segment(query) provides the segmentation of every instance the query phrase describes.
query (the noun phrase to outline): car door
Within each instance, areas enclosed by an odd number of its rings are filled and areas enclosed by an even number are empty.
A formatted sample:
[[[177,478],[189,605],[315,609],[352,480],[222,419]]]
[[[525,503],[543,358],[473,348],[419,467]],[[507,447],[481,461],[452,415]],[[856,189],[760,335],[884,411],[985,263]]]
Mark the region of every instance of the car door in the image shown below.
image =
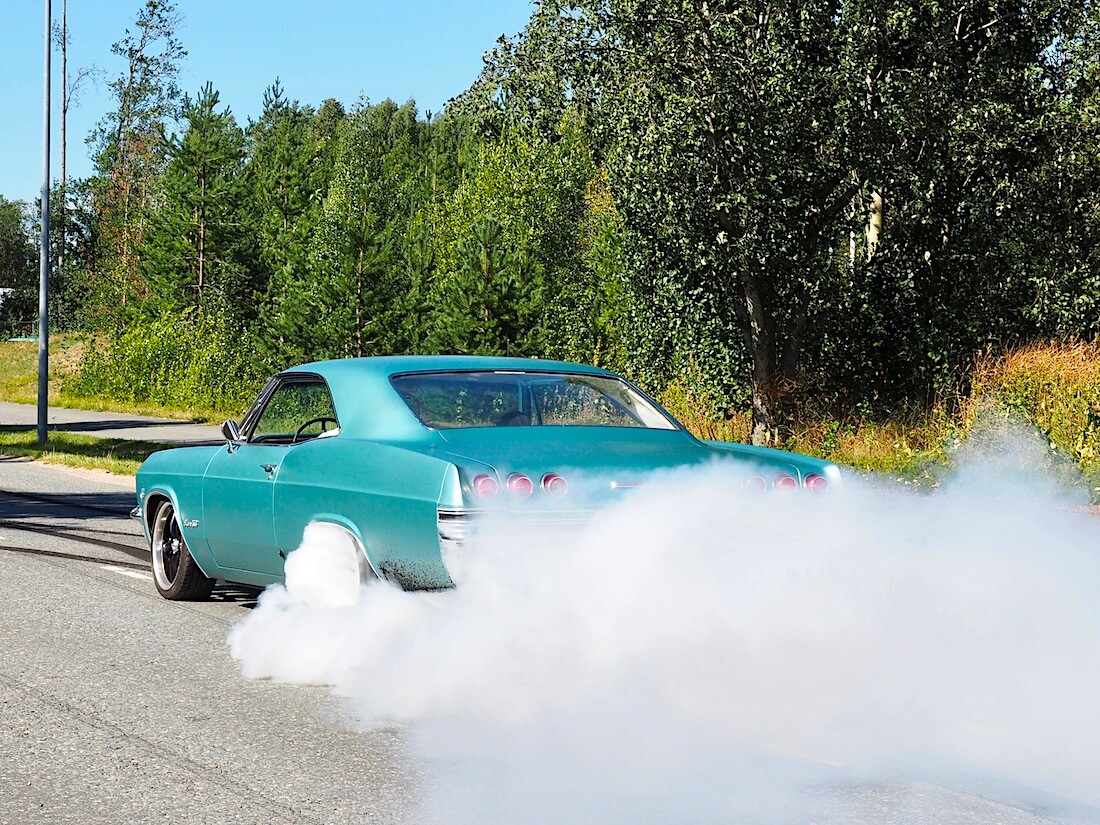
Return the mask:
[[[217,453],[208,465],[203,482],[203,505],[209,549],[220,567],[274,577],[282,576],[284,558],[275,542],[274,517],[274,491],[281,465],[289,452],[310,439],[338,428],[330,392],[321,377],[307,374],[291,374],[280,378],[258,414],[246,428],[244,443],[231,443]]]

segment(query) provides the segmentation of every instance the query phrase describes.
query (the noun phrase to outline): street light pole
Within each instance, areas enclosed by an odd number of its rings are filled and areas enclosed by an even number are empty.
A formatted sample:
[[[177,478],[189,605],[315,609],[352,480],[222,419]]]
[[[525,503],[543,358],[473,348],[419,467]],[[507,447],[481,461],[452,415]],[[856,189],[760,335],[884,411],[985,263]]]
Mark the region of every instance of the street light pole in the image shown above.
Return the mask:
[[[39,321],[37,438],[39,446],[44,446],[47,439],[48,413],[48,279],[50,262],[49,241],[50,146],[50,114],[52,23],[51,0],[44,0],[45,10],[44,45],[43,128],[43,180],[41,194],[41,231],[39,301]]]

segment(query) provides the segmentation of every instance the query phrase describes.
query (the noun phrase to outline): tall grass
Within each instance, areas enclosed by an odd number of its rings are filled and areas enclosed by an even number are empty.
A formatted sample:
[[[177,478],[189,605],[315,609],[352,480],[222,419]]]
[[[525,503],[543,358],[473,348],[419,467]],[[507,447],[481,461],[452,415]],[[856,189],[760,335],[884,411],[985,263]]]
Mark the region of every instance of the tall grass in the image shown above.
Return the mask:
[[[714,403],[704,403],[686,380],[678,379],[669,384],[658,396],[659,402],[693,434],[697,437],[703,439],[737,442],[748,442],[751,437],[751,417],[746,413],[731,410],[725,415],[708,414],[706,410],[714,409]]]
[[[942,400],[926,410],[902,409],[878,416],[857,410],[841,417],[825,416],[807,416],[793,423],[783,447],[790,450],[819,457],[864,471],[889,474],[905,482],[928,486],[937,484],[950,464],[951,456],[966,436],[968,429],[967,414],[959,407]]]
[[[1030,422],[1046,436],[1052,446],[1072,457],[1081,468],[1094,492],[1094,498],[1100,499],[1100,341],[1090,343],[1072,342],[1036,344],[1020,348],[998,358],[986,358],[979,363],[972,376],[973,396],[991,398],[1000,407]]]

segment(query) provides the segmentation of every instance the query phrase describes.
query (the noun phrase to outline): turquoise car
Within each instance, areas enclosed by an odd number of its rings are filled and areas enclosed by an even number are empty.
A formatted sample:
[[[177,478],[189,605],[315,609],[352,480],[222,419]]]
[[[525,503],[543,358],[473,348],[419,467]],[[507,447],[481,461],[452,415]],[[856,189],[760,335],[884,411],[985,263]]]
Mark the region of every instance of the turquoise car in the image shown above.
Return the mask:
[[[283,371],[270,380],[241,422],[224,422],[225,444],[165,450],[151,455],[137,472],[138,515],[150,545],[155,586],[166,599],[207,598],[217,580],[261,586],[283,581],[285,556],[300,545],[307,524],[324,521],[347,534],[357,551],[360,577],[379,577],[411,590],[453,587],[446,559],[483,523],[498,519],[533,525],[582,523],[590,513],[619,499],[661,470],[731,461],[749,490],[836,494],[842,481],[837,466],[828,462],[775,450],[696,439],[652,399],[628,381],[604,369],[566,362],[465,356],[352,358],[312,363]]]

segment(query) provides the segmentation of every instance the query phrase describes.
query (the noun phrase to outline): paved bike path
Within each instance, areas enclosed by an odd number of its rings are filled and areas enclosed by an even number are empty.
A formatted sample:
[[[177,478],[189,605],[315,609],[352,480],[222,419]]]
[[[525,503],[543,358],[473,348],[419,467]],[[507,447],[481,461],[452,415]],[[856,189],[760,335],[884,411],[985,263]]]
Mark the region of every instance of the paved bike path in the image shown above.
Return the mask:
[[[80,410],[57,407],[49,407],[47,419],[49,429],[66,431],[100,437],[183,445],[216,444],[225,441],[218,426],[192,423],[178,420],[120,413]],[[37,424],[37,409],[35,405],[0,402],[0,427],[35,428]]]

